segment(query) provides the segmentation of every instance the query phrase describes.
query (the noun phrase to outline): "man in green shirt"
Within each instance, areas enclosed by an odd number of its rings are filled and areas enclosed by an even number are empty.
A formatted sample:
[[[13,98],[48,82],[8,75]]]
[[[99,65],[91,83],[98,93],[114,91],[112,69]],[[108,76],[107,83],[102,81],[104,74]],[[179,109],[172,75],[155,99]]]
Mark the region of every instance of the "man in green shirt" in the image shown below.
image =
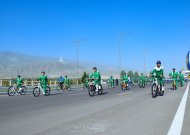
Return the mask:
[[[179,80],[183,88],[184,84],[184,76],[180,70],[179,75]]]
[[[145,87],[145,80],[146,82],[145,77],[142,72],[141,75],[139,78],[140,82],[141,82],[143,83],[139,85],[143,85],[141,86]]]
[[[173,70],[169,75],[172,79],[172,80],[176,82],[176,90],[178,87],[178,78],[179,76],[178,71],[177,73],[175,68],[171,69]]]
[[[93,72],[90,76],[90,79],[94,79],[94,83],[96,87],[96,91],[99,91],[97,90],[101,89],[101,74],[98,72],[96,67],[93,67]]]
[[[42,73],[41,71],[41,75],[38,79],[38,82],[39,80],[42,87],[43,87],[44,93],[43,94],[47,93],[46,92],[47,87],[48,83],[48,77],[46,76],[44,70]]]
[[[67,75],[65,77],[64,84],[67,90],[70,90],[70,80]]]
[[[20,75],[18,75],[16,80],[17,86],[19,90],[19,93],[21,91],[21,87],[23,83],[23,80]]]
[[[114,78],[111,76],[108,80],[109,85],[113,88],[114,86]]]
[[[153,70],[151,73],[151,75],[153,78],[152,77],[153,81],[155,77],[156,78],[158,79],[158,83],[162,85],[162,91],[164,91],[164,80],[163,82],[164,75],[164,71],[162,66],[161,65],[161,61],[157,61],[156,65],[157,63],[157,65]]]

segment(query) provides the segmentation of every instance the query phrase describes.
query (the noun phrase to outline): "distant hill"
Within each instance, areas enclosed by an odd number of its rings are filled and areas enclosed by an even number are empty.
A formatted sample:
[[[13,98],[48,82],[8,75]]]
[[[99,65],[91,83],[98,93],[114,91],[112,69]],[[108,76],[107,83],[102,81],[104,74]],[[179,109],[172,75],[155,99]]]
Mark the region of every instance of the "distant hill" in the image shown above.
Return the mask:
[[[74,62],[67,60],[62,59],[61,61],[57,58],[40,57],[36,56],[31,56],[24,54],[12,52],[1,52],[0,55],[0,78],[11,78],[16,76],[20,74],[24,77],[35,77],[40,75],[41,71],[46,71],[47,75],[50,77],[57,77],[61,75],[67,75],[71,77],[76,77],[76,62]],[[98,66],[102,74],[105,76],[113,75],[117,73],[113,66],[104,65],[100,65]],[[91,72],[92,65],[89,63],[84,62],[86,63],[83,63],[79,64],[79,74],[81,75],[84,71],[89,72]]]

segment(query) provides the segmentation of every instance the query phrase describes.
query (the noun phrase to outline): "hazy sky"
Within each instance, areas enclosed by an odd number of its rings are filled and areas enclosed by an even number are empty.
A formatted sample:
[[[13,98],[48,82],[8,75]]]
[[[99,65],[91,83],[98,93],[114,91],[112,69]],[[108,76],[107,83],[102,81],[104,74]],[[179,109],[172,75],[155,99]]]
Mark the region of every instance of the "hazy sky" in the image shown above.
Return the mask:
[[[86,38],[87,40],[82,42],[79,51],[80,57],[80,61],[87,61],[105,63],[118,66],[118,43],[120,33],[125,33],[121,40],[122,56],[122,66],[131,69],[143,70],[144,58],[144,51],[146,51],[147,57],[146,56],[147,70],[148,71],[153,68],[157,60],[161,60],[166,71],[168,71],[173,67],[180,69],[185,66],[185,59],[188,49],[190,49],[190,0],[61,0],[0,0],[0,51],[12,51],[35,55],[42,56],[58,57],[61,56],[66,59],[76,60],[76,47],[73,41]],[[129,35],[126,33],[132,33]]]

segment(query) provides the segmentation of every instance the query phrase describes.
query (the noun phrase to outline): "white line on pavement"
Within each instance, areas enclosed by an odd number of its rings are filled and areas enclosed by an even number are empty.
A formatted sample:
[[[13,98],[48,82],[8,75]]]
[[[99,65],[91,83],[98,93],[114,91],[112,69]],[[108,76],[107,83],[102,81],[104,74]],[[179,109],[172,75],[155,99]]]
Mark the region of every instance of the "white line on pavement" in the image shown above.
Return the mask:
[[[169,135],[180,135],[181,133],[182,128],[183,124],[184,117],[186,105],[188,96],[189,88],[189,83],[188,85],[182,99],[176,114],[171,126],[169,131],[168,134]]]
[[[129,94],[134,92],[135,91],[132,91],[128,92],[124,92],[116,95],[120,96]]]
[[[87,93],[78,93],[76,94],[71,94],[68,96],[72,96],[83,95]]]

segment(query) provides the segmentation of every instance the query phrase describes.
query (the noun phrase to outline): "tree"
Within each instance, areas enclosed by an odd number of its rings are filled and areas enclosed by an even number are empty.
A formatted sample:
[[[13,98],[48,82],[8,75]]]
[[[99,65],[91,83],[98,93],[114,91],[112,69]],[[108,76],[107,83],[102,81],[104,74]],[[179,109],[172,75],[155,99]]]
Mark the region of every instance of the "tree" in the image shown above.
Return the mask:
[[[128,73],[128,75],[132,78],[134,78],[134,74],[133,71],[130,70]]]
[[[85,72],[84,72],[81,78],[81,82],[84,83],[85,83],[86,78],[90,77],[89,76],[89,74],[88,74]]]
[[[139,77],[139,76],[138,72],[135,72],[134,75],[135,82],[137,82]]]
[[[121,78],[126,75],[126,74],[125,70],[122,70],[120,74],[120,78]]]

